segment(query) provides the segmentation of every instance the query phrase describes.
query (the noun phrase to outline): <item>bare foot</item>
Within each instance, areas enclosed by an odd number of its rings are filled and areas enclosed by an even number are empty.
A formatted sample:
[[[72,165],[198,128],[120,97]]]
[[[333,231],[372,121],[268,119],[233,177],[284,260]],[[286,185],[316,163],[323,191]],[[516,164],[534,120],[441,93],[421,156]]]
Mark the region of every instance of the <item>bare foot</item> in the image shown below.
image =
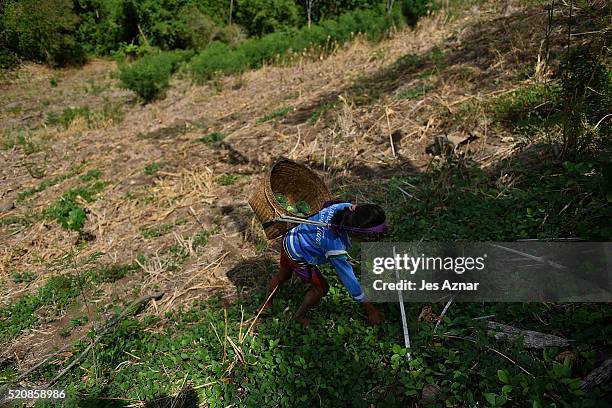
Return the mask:
[[[311,323],[309,319],[303,318],[296,318],[295,320],[304,327],[308,327],[310,324]]]

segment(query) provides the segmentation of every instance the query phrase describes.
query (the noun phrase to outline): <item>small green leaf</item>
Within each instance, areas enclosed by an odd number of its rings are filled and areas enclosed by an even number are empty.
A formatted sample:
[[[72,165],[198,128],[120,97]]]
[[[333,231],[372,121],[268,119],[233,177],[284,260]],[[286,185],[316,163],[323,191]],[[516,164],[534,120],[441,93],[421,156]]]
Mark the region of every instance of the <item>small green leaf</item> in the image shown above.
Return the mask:
[[[507,371],[503,370],[498,370],[497,373],[499,380],[504,383],[507,384],[509,383],[509,376]]]
[[[496,396],[496,394],[492,393],[483,393],[483,395],[486,400],[491,406],[495,406]]]

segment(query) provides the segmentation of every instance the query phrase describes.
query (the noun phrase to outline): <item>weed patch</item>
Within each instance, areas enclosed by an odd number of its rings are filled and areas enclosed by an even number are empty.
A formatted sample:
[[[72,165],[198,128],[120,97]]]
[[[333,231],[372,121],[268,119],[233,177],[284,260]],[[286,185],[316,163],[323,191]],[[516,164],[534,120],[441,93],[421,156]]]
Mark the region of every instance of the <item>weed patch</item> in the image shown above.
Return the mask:
[[[212,132],[196,140],[199,142],[206,143],[208,144],[224,140],[225,136],[225,134],[220,132]]]
[[[61,124],[66,130],[74,120],[78,117],[84,118],[89,125],[91,118],[91,112],[89,106],[84,106],[82,107],[70,107],[66,108],[60,113],[51,113],[47,115],[46,122],[47,125],[56,125]]]
[[[32,282],[35,278],[36,280],[36,274],[35,274],[31,272],[12,272],[10,276],[12,282],[17,284],[22,283],[27,283]]]
[[[293,108],[289,106],[285,107],[284,107],[274,110],[274,111],[267,114],[257,120],[256,123],[259,124],[267,122],[272,120],[278,118],[286,116],[289,112],[291,112]]]
[[[142,234],[145,239],[149,239],[159,237],[166,234],[172,230],[173,226],[172,224],[160,224],[162,225],[155,226],[149,229],[143,230]]]
[[[18,193],[17,197],[19,201],[21,201],[27,198],[43,191],[50,187],[54,186],[71,177],[71,174],[65,174],[63,175],[57,176],[49,179],[43,180],[38,186],[28,189],[22,191]]]
[[[423,97],[429,90],[433,89],[433,86],[430,84],[423,84],[419,85],[406,89],[402,89],[397,95],[398,99],[402,100],[409,99],[418,99]]]
[[[104,189],[107,183],[100,180],[86,186],[72,188],[63,194],[51,207],[44,210],[43,215],[48,218],[55,219],[62,227],[70,230],[79,231],[83,229],[87,216],[85,210],[79,203],[79,198],[87,202],[91,202],[95,200],[95,195]]]
[[[216,178],[216,182],[220,185],[225,186],[233,185],[238,180],[238,176],[237,175],[229,174],[224,174],[222,175],[221,175]]]
[[[79,274],[67,274],[51,277],[36,293],[23,296],[15,302],[4,307],[0,308],[0,341],[16,337],[24,331],[38,323],[41,319],[41,314],[36,312],[44,307],[46,316],[51,317],[55,316],[67,308],[82,291],[91,289],[95,285],[105,282],[113,282],[123,277],[128,273],[139,268],[137,264],[126,265],[97,266]]]
[[[159,170],[166,166],[166,162],[155,162],[151,164],[144,167],[144,174],[151,176],[156,177]]]
[[[3,150],[8,150],[13,148],[17,146],[21,147],[25,155],[30,155],[38,152],[41,150],[41,146],[33,140],[31,135],[25,131],[19,131],[15,133],[9,131],[5,131],[4,135],[0,148]]]
[[[314,125],[318,122],[320,118],[326,114],[329,111],[335,108],[338,104],[337,102],[326,102],[317,108],[313,113],[309,119],[310,123]]]
[[[286,58],[288,54],[301,52],[311,47],[331,48],[334,43],[343,43],[350,40],[357,33],[366,34],[369,39],[374,40],[381,38],[388,28],[394,25],[400,25],[403,20],[398,10],[394,10],[390,19],[380,7],[368,9],[359,9],[348,12],[340,16],[338,20],[325,20],[318,24],[298,29],[294,28],[268,34],[258,38],[251,38],[240,43],[235,48],[219,42],[212,43],[193,58],[190,67],[193,78],[199,83],[214,78],[216,74],[228,75],[242,72],[247,69],[257,69],[267,62],[275,60],[279,61]]]
[[[101,176],[102,174],[100,170],[96,169],[89,169],[86,174],[82,175],[79,179],[84,182],[89,182],[94,180],[98,180]]]

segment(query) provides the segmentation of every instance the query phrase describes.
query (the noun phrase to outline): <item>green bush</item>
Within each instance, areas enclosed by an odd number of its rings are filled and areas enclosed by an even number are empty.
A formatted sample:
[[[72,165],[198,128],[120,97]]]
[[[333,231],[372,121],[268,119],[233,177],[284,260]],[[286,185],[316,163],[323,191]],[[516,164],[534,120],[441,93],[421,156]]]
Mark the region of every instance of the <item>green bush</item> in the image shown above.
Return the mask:
[[[71,0],[48,0],[44,1],[30,0],[22,0],[8,3],[5,7],[3,21],[5,41],[10,50],[27,59],[44,62],[54,66],[63,66],[71,64],[82,64],[85,60],[85,52],[74,35],[80,18],[73,12],[73,4]]]
[[[132,90],[138,94],[144,102],[149,102],[163,95],[168,87],[171,74],[175,71],[179,63],[190,59],[194,54],[189,51],[173,51],[171,52],[163,52],[156,54],[146,56],[131,64],[125,64],[120,66],[120,78],[122,87]]]
[[[193,77],[199,82],[211,79],[214,74],[218,72],[225,74],[231,74],[241,72],[247,64],[247,60],[244,54],[238,51],[231,52],[228,46],[220,42],[215,41],[193,59],[190,66]]]
[[[209,79],[216,73],[231,74],[243,71],[248,68],[257,69],[265,63],[285,54],[290,51],[298,52],[312,46],[325,46],[329,41],[342,42],[348,41],[355,33],[366,33],[370,39],[377,39],[381,37],[393,21],[399,22],[396,12],[391,22],[381,8],[375,9],[355,10],[342,16],[339,21],[329,20],[323,22],[319,25],[299,29],[289,28],[284,31],[275,32],[259,38],[251,38],[238,44],[233,48],[218,42],[213,43],[201,52],[191,63],[191,70],[194,80],[201,82]]]
[[[139,14],[136,2],[129,0],[78,0],[74,7],[81,20],[77,33],[77,39],[88,53],[96,55],[108,55],[120,49],[122,45],[132,44],[138,46],[139,34],[138,26],[139,22]]]
[[[303,21],[300,15],[301,11],[293,0],[237,0],[236,5],[236,22],[246,28],[249,34],[255,36],[259,36],[281,30],[297,26]]]
[[[19,64],[19,58],[17,54],[7,49],[0,49],[0,70],[5,70],[13,68]]]

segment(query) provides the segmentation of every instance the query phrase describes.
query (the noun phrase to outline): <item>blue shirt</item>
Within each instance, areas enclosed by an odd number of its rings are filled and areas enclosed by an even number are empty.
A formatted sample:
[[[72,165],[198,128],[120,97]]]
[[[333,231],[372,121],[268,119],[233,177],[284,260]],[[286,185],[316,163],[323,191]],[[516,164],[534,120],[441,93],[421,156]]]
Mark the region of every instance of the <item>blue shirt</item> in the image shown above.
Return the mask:
[[[352,245],[347,233],[343,231],[337,235],[327,227],[305,224],[299,224],[287,232],[285,238],[287,243],[288,255],[296,261],[303,262],[313,265],[319,265],[329,262],[335,269],[340,279],[353,298],[359,302],[363,302],[366,298],[354,273],[351,265],[348,261],[347,250]],[[330,223],[334,214],[338,211],[351,206],[350,202],[330,205],[308,219],[310,220]]]

